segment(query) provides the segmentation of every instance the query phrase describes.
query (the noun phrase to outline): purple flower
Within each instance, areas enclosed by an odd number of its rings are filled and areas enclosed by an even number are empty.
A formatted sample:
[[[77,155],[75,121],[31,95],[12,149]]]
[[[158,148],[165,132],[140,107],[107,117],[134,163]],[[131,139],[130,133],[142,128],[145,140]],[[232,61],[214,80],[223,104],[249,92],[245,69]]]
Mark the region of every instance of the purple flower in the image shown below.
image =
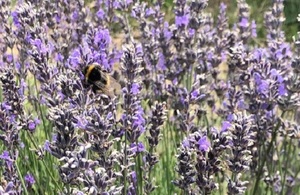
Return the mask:
[[[262,81],[262,78],[260,74],[256,72],[255,72],[253,76],[254,78],[254,82],[255,80],[256,85],[260,85]]]
[[[189,36],[192,37],[195,35],[195,29],[189,28],[189,32],[188,30],[189,34]]]
[[[257,29],[255,28],[257,28],[255,20],[252,20],[251,27],[251,36],[254,38],[258,37],[257,36]]]
[[[227,8],[227,5],[223,2],[221,2],[220,7],[220,12],[225,12]]]
[[[164,22],[163,34],[165,39],[167,40],[165,41],[169,41],[171,39],[172,35],[172,33],[169,28],[169,24],[166,20],[166,22]]]
[[[261,59],[263,58],[267,55],[266,50],[267,49],[261,48],[256,48],[258,49],[254,49],[253,54],[255,60],[259,61],[263,60]]]
[[[9,54],[5,54],[5,58],[8,63],[14,62],[13,61],[13,55]]]
[[[287,91],[284,83],[281,83],[278,88],[278,93],[281,97],[282,96],[287,94]]]
[[[105,12],[101,9],[100,8],[96,14],[98,18],[102,20],[103,18],[104,20]]]
[[[75,22],[78,20],[79,16],[79,14],[77,10],[75,10],[74,12],[73,10],[72,17],[72,21]]]
[[[140,44],[136,44],[136,55],[140,56],[143,55],[143,46]],[[139,59],[138,58],[138,60],[139,60]],[[139,63],[140,63],[140,62],[139,61]]]
[[[27,86],[26,81],[25,83],[24,79],[22,79],[18,90],[18,95],[21,97],[25,96],[24,95],[25,89]]]
[[[197,99],[199,96],[200,95],[199,90],[196,89],[192,91],[191,95],[191,99]]]
[[[155,12],[152,8],[147,8],[146,11],[145,16],[148,17],[156,13]]]
[[[100,30],[95,33],[94,42],[97,46],[98,44],[99,49],[102,51],[107,49],[111,41],[110,34],[108,30],[106,29],[102,30]]]
[[[3,152],[0,156],[0,158],[6,161],[12,161],[12,159],[11,159],[8,151],[3,151]]]
[[[247,18],[242,18],[240,22],[239,21],[239,26],[243,28],[248,28],[249,24],[249,22]]]
[[[290,50],[290,45],[286,43],[282,43],[275,53],[275,55],[278,60],[282,60],[284,58],[289,57],[289,59],[292,55],[291,48]]]
[[[116,10],[117,9],[121,8],[120,2],[118,1],[113,1],[113,6]],[[108,0],[107,2],[109,2]],[[107,6],[108,6],[108,5],[107,4]]]
[[[14,160],[10,158],[10,156],[9,151],[2,151],[4,152],[0,155],[0,159],[3,159],[6,163],[8,167],[12,167],[13,161]]]
[[[142,113],[137,113],[139,114],[136,114],[134,122],[134,125],[138,126],[142,126],[143,125],[145,121],[142,115]]]
[[[45,150],[49,152],[51,151],[50,147],[50,143],[49,140],[46,140],[44,143],[44,148],[43,146],[44,150]]]
[[[33,133],[35,130],[37,125],[40,124],[40,120],[37,118],[33,119],[35,120],[29,120],[28,123],[27,127],[30,132]]]
[[[35,46],[36,46],[38,50],[41,50],[42,48],[42,43],[41,39],[33,39],[35,40],[31,40],[31,43]]]
[[[77,67],[81,62],[81,54],[79,49],[74,49],[76,50],[73,50],[69,58],[70,62],[70,63],[73,67]]]
[[[225,51],[222,51],[221,54],[221,58],[222,62],[226,61],[227,57],[227,55]]]
[[[76,117],[76,122],[77,120],[76,126],[80,129],[85,129],[88,123],[88,121],[83,117]]]
[[[132,9],[131,12],[131,17],[133,18],[137,18],[137,13],[135,9]]]
[[[64,58],[64,56],[60,53],[56,53],[55,58],[56,62],[63,62]]]
[[[16,70],[17,70],[19,73],[21,69],[21,65],[20,62],[16,62],[15,65]]]
[[[165,58],[163,54],[161,52],[159,55],[158,63],[157,61],[157,66],[159,69],[160,70],[164,71],[168,68],[165,66],[166,61],[165,63]]]
[[[145,148],[142,142],[138,142],[138,144],[134,143],[131,143],[130,145],[131,151],[135,154],[137,154],[141,152],[145,151]]]
[[[228,121],[224,121],[223,120],[222,125],[221,131],[224,132],[222,131],[226,131],[231,127],[231,123]]]
[[[282,83],[284,80],[282,76],[278,70],[276,69],[271,69],[270,73],[271,73],[272,78],[275,79],[280,83]]]
[[[242,111],[243,109],[244,111],[247,107],[247,106],[244,100],[242,99],[240,99],[237,104],[237,108]]]
[[[61,19],[62,18],[58,15],[60,14],[56,14],[55,13],[54,18],[56,22],[56,23],[60,23]]]
[[[34,177],[30,174],[29,173],[24,177],[25,183],[26,181],[26,186],[29,187],[31,187],[35,182],[35,181]]]
[[[211,51],[207,51],[206,56],[207,60],[212,60],[213,56],[213,52],[210,50]]]
[[[133,4],[133,0],[127,0],[125,1],[127,6],[129,6],[132,2]]]
[[[177,85],[178,83],[178,79],[176,78],[174,78],[172,82],[173,85]]]
[[[55,142],[57,141],[57,134],[53,134],[52,137],[52,141]]]
[[[203,137],[198,140],[198,148],[201,152],[202,151],[208,152],[208,151],[210,147],[210,143],[206,136]]]
[[[190,143],[188,138],[185,138],[182,142],[183,147],[187,147],[188,149],[190,147]]]
[[[269,82],[266,80],[261,80],[261,81],[258,85],[257,91],[260,93],[267,95],[266,94],[268,93],[269,89]]]
[[[189,15],[187,14],[188,15],[179,16],[175,16],[175,23],[177,27],[186,26],[188,25],[189,21]]]
[[[7,102],[3,102],[2,104],[1,102],[1,108],[2,106],[4,110],[7,111],[11,110],[12,108]]]
[[[132,171],[134,172],[130,172],[132,173],[130,174],[133,181],[135,184],[137,181],[137,176],[135,171]]]
[[[34,131],[36,127],[36,123],[35,125],[34,121],[30,120],[28,124],[28,128],[30,132],[34,132]]]
[[[16,123],[16,115],[13,114],[9,116],[9,121],[11,124]]]
[[[143,133],[145,130],[145,125],[144,127],[145,121],[144,117],[143,114],[144,116],[144,111],[142,107],[140,106],[138,106],[136,112],[135,110],[135,115],[133,117],[134,120],[133,125],[134,128],[138,128],[139,130],[139,135]]]
[[[18,28],[22,27],[21,26],[18,16],[18,12],[14,11],[10,14],[12,15],[14,25]]]
[[[139,84],[135,83],[133,83],[131,88],[130,93],[134,94],[132,95],[136,95],[140,92],[140,88]]]
[[[27,43],[31,43],[32,41],[32,35],[30,34],[26,34],[25,40]]]

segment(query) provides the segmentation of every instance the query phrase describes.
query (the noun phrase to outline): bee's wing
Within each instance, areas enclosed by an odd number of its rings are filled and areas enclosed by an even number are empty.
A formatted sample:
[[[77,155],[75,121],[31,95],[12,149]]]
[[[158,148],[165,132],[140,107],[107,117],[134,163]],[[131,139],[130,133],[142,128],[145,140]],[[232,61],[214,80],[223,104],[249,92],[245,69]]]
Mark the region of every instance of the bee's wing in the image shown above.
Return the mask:
[[[121,86],[116,80],[109,75],[105,75],[105,76],[107,83],[105,84],[101,81],[100,80],[93,83],[97,87],[96,91],[101,93],[101,92],[111,97],[113,97],[120,94]],[[102,78],[104,78],[103,76]]]
[[[115,95],[119,95],[121,91],[121,86],[111,75],[109,78],[109,86]]]

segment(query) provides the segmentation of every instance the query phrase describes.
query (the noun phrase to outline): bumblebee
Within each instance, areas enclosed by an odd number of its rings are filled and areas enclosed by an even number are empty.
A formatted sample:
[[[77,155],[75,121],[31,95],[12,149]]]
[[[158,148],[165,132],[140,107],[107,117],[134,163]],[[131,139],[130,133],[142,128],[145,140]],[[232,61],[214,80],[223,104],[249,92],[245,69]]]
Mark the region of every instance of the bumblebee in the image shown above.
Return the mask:
[[[121,89],[121,85],[117,82],[115,78],[114,78],[107,72],[103,70],[102,70],[101,66],[96,64],[86,66],[83,70],[83,73],[85,77],[85,82],[92,87],[93,92],[95,93],[99,93],[104,94],[112,98],[119,94]]]

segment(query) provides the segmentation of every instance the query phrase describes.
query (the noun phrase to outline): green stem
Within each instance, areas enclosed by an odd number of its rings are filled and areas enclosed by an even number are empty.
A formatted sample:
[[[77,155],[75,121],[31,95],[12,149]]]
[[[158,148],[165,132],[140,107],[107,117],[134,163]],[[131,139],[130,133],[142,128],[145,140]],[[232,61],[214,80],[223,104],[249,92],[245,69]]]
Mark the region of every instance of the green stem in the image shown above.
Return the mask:
[[[27,189],[25,184],[21,173],[17,163],[15,161],[15,165],[19,176],[19,178],[22,184],[22,186],[24,190],[26,195],[28,195]]]
[[[253,193],[251,194],[256,195],[257,193],[255,192],[257,192],[259,184],[259,182],[263,173],[263,168],[267,159],[268,155],[269,154],[270,154],[273,144],[273,143],[275,140],[277,136],[277,132],[280,126],[280,121],[278,121],[276,126],[273,132],[272,131],[272,136],[271,141],[267,149],[266,155],[263,156],[262,162],[259,168],[259,170],[256,177],[256,181],[254,187]],[[283,116],[285,112],[283,112],[281,116],[281,117]]]
[[[284,136],[284,141],[282,142],[283,144],[283,150],[278,147],[276,149],[277,154],[278,158],[279,168],[280,176],[281,178],[285,177],[283,176],[284,174],[282,169],[283,169],[282,163],[280,158],[281,154],[280,156],[280,150],[284,151],[285,152],[286,152],[287,144],[286,145],[287,141],[287,135]],[[282,179],[281,182],[281,183],[283,187],[283,183],[284,183]],[[273,169],[272,172],[274,172]],[[282,191],[281,192],[282,194]]]
[[[205,114],[204,119],[206,124],[207,130],[207,136],[210,138],[209,134],[210,128],[209,120],[208,119],[207,114]]]
[[[38,103],[37,107],[40,113],[41,118],[43,122],[43,126],[44,130],[46,130],[45,121],[42,110],[40,103],[39,105]],[[38,97],[39,94],[38,93],[37,80],[35,76],[34,78],[34,83],[37,94]],[[47,138],[51,137],[49,135],[48,134]],[[46,132],[48,131],[43,131]]]
[[[285,167],[283,167],[287,170],[284,171],[283,181],[282,179],[282,185],[281,194],[283,195],[285,182],[286,178],[288,163],[289,161],[290,163],[290,154],[292,143],[292,139],[290,139],[288,147],[287,158],[285,162]]]
[[[282,163],[280,157],[280,151],[279,147],[276,147],[277,159],[278,157],[279,170],[281,178],[283,178],[282,165]],[[273,169],[276,169],[276,165],[275,167],[273,164],[272,162],[273,168],[272,166],[272,170],[269,170],[269,173],[273,173],[276,171]],[[284,144],[284,150],[282,151],[286,151],[286,144]],[[286,140],[286,139],[287,138],[283,139]]]
[[[267,186],[265,191],[266,193],[267,195],[268,193],[268,192],[270,188],[271,187]]]
[[[167,183],[166,181],[167,187],[167,189],[170,189],[170,185],[169,182],[170,184],[169,171],[168,166],[163,166],[163,167],[166,171],[167,174],[166,175]],[[165,140],[169,140],[167,139],[165,139],[164,144],[165,142],[166,154],[166,162],[168,163],[170,162],[169,155],[169,151],[168,142]],[[168,124],[168,130],[166,134],[165,134],[167,137],[168,138],[169,135],[168,134],[170,131],[172,134],[172,131],[170,127],[170,124]],[[170,195],[170,190],[168,190],[168,194]],[[163,164],[166,165],[166,163]]]
[[[148,171],[148,179],[147,177],[149,184],[151,181],[151,173],[152,167],[150,167]],[[150,147],[149,152],[152,156],[153,153],[153,147]]]
[[[143,174],[142,176],[143,173],[141,169],[141,155],[138,155],[136,160],[137,162],[136,173],[139,179],[138,180],[138,185],[137,190],[138,188],[137,194],[143,194],[142,191],[143,187],[142,189],[143,185],[143,176],[142,178]],[[138,141],[136,141],[136,146],[138,146]]]
[[[124,152],[125,154],[123,162],[124,167],[124,171],[123,175],[124,179],[123,183],[124,187],[124,191],[123,194],[126,195],[127,193],[126,189],[127,187],[126,183],[127,185],[127,129],[124,131],[126,131],[125,133],[125,137],[124,144],[125,142]]]
[[[47,166],[44,160],[45,159],[41,159],[42,162],[48,174],[52,180],[55,184],[55,186],[61,190],[61,188],[57,181],[56,180],[53,176],[50,170],[49,169],[48,164]],[[29,139],[30,137],[31,144],[32,142],[36,150],[38,150],[38,146],[37,145],[33,139],[31,134],[29,132],[28,135]]]

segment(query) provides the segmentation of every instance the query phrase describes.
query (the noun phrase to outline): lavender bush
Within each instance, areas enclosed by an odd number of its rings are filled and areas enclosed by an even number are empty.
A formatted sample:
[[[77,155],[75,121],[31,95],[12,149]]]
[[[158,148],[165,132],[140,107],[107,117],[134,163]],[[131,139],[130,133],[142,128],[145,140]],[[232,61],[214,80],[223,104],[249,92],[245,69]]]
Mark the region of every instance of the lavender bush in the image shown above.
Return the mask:
[[[208,0],[175,0],[171,12],[166,11],[164,1],[158,0],[151,3],[129,0],[99,0],[94,2],[65,0],[61,1],[38,0],[16,1],[0,0],[0,100],[0,164],[0,194],[85,194],[288,194],[300,194],[299,162],[300,116],[300,32],[293,37],[294,42],[288,43],[282,27],[285,19],[283,0],[273,0],[270,8],[264,15],[264,27],[258,26],[255,20],[250,18],[251,8],[244,0],[237,0],[237,16],[233,25],[229,24],[226,3],[219,4],[219,14],[214,18],[207,8]],[[82,69],[92,63],[99,64],[107,72],[117,77],[122,87],[120,95],[113,97],[95,93],[86,85]],[[258,43],[257,28],[265,28],[266,36]]]

